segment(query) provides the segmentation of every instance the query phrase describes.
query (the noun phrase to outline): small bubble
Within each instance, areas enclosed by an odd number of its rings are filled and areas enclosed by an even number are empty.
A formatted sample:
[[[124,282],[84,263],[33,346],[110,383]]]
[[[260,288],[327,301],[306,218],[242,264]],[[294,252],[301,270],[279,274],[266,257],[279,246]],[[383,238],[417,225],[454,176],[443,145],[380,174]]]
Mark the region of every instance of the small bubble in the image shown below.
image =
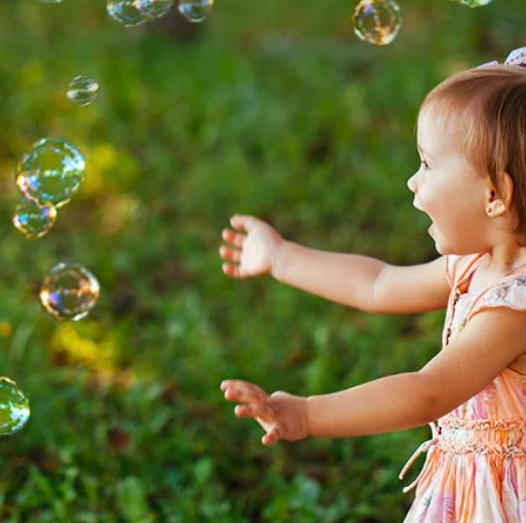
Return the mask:
[[[52,227],[56,220],[57,214],[56,208],[50,202],[46,202],[41,205],[34,201],[23,197],[16,208],[13,218],[13,224],[19,232],[29,239],[35,239],[44,236]]]
[[[73,103],[78,106],[83,107],[91,104],[95,99],[99,90],[99,84],[92,78],[85,76],[76,76],[70,83],[66,92],[66,97]]]
[[[355,34],[361,39],[375,45],[386,45],[392,42],[396,37],[400,29],[402,23],[401,18],[400,9],[397,3],[392,0],[362,0],[356,7],[352,18]]]
[[[29,403],[27,399],[14,381],[6,377],[0,377],[0,435],[9,435],[13,434],[21,429],[29,419],[30,413]]]
[[[460,4],[465,5],[472,8],[479,7],[487,5],[493,1],[491,0],[453,0]]]
[[[211,13],[214,2],[214,0],[180,0],[179,2],[178,9],[182,16],[191,22],[195,23],[204,21],[209,15]]]
[[[72,196],[78,189],[85,177],[85,163],[84,158],[74,145],[62,139],[56,139],[44,138],[35,144],[22,158],[17,167],[16,174],[16,184],[25,197],[35,201],[41,205],[50,202],[58,208],[68,203]]]
[[[39,295],[40,301],[45,310],[55,318],[61,320],[79,320],[87,316],[99,297],[100,289],[99,283],[93,274],[80,264],[61,263],[54,266],[43,280]]]

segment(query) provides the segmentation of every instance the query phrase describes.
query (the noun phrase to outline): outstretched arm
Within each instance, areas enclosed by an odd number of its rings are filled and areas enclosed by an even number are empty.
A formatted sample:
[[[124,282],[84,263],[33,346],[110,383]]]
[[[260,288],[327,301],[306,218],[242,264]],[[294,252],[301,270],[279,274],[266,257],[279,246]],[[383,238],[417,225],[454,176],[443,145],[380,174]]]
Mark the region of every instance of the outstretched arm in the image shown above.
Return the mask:
[[[408,313],[421,312],[445,307],[450,289],[445,274],[444,257],[426,264],[404,267],[394,266],[368,256],[330,252],[313,249],[285,240],[270,225],[252,216],[236,215],[231,218],[231,228],[224,229],[222,233],[223,244],[220,249],[220,254],[224,261],[223,272],[233,278],[246,278],[268,274],[283,283],[332,301],[370,312],[391,313]]]
[[[308,436],[327,437],[340,437],[366,435],[393,431],[423,425],[444,415],[483,389],[505,368],[526,351],[526,325],[524,312],[498,308],[480,313],[470,320],[462,333],[420,371],[389,376],[332,394],[304,397],[295,396],[282,392],[275,393],[270,396],[251,384],[235,380],[226,380],[221,386],[226,399],[240,403],[235,412],[238,417],[252,417],[261,424],[267,433],[263,440],[263,444],[270,444],[280,439],[294,441]]]

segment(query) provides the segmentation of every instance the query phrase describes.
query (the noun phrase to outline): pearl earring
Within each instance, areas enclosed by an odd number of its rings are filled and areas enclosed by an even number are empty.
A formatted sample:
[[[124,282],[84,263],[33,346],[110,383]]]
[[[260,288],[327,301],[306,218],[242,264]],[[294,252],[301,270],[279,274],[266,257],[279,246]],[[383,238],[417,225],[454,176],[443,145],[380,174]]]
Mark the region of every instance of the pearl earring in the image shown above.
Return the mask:
[[[489,216],[491,214],[492,210],[490,207],[486,207],[486,212]]]

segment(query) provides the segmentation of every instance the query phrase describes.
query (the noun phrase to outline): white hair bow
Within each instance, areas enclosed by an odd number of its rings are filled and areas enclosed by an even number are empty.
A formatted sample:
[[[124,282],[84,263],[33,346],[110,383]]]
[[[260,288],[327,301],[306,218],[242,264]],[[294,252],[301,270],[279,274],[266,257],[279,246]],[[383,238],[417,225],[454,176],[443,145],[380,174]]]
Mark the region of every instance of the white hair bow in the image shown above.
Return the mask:
[[[504,65],[519,65],[526,66],[526,47],[522,47],[514,50],[509,54],[504,63]],[[490,62],[483,64],[477,67],[483,67],[497,65],[500,63],[495,60]]]

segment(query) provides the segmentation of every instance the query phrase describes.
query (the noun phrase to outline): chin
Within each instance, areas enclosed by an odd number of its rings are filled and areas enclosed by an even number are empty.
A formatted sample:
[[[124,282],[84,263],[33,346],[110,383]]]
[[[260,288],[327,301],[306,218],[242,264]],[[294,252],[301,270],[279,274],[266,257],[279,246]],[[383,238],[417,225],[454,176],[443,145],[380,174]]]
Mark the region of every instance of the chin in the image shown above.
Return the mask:
[[[428,230],[428,233],[434,242],[435,246],[435,250],[441,255],[447,254],[451,254],[449,252],[445,251],[444,250],[444,246],[439,242],[434,233],[435,232],[432,227],[431,225]]]
[[[451,255],[464,256],[468,255],[479,254],[488,251],[482,250],[471,248],[455,248],[452,246],[444,246],[439,244],[435,241],[435,248],[437,252],[441,255]]]
[[[458,249],[455,249],[454,246],[449,245],[442,242],[441,242],[435,238],[433,238],[435,245],[435,249],[437,253],[443,256],[444,255],[457,255],[468,254]]]
[[[443,255],[450,254],[456,254],[450,251],[444,249],[440,247],[435,243],[435,249],[437,253],[443,256]]]

